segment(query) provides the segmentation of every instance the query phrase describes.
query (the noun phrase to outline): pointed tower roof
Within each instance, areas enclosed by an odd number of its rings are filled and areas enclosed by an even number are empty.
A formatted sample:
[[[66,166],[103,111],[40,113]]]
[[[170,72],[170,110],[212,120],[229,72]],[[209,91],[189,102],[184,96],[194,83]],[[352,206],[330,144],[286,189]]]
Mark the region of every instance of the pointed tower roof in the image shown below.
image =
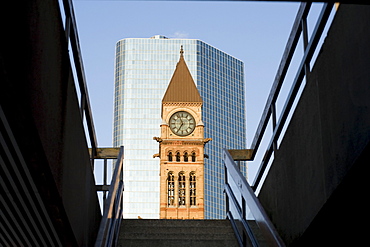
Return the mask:
[[[196,103],[202,103],[202,100],[198,91],[188,68],[185,62],[183,55],[184,51],[181,45],[180,58],[175,70],[161,103],[189,102]]]

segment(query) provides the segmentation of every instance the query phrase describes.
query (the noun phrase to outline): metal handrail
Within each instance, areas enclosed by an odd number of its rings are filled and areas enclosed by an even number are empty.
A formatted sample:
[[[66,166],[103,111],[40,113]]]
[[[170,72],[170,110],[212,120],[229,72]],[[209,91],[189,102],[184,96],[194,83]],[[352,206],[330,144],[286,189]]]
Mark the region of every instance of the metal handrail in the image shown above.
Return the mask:
[[[227,205],[227,215],[233,226],[235,226],[235,222],[233,222],[234,215],[230,209],[230,204],[236,208],[238,213],[237,217],[242,224],[243,228],[243,232],[248,233],[241,236],[240,235],[239,231],[234,229],[238,239],[244,242],[240,245],[245,247],[246,236],[248,236],[253,246],[258,246],[258,243],[253,234],[246,218],[246,210],[248,206],[260,230],[263,237],[269,246],[276,246],[283,247],[285,245],[263,208],[251,187],[238,168],[228,150],[224,149],[223,152],[223,159],[225,170],[225,190]],[[229,178],[232,178],[237,186],[238,191],[234,191],[229,184]],[[235,195],[236,193],[241,195],[241,205],[237,200]]]
[[[73,56],[73,60],[77,77],[79,87],[80,91],[80,112],[82,120],[85,116],[89,135],[90,143],[92,149],[91,164],[93,169],[94,157],[96,153],[96,148],[98,147],[93,118],[89,96],[87,86],[86,79],[80,46],[77,28],[76,20],[73,7],[72,0],[63,0],[63,4],[65,16],[65,31],[67,46],[69,41],[72,49]]]
[[[248,236],[251,243],[253,247],[255,247],[259,246],[258,242],[250,226],[249,225],[247,220],[246,218],[242,216],[246,214],[243,211],[243,207],[240,206],[231,188],[228,184],[225,184],[224,191],[226,193],[228,200],[228,202],[232,201],[232,204],[238,213],[239,218],[238,218],[241,223],[243,227],[243,235],[237,234],[237,239],[239,243],[239,245],[244,246],[245,246],[246,238]],[[227,214],[226,212],[227,217],[231,222],[234,232],[238,232],[237,224],[235,222],[234,217],[230,210],[229,211],[230,204],[230,202],[227,206]]]
[[[122,173],[124,153],[124,148],[121,146],[112,177],[112,181],[109,187],[109,191],[108,196],[104,203],[104,210],[95,246],[96,247],[111,246],[115,245],[117,240],[121,222],[123,209],[122,206],[122,196],[124,188],[123,180],[122,179],[123,173]]]
[[[242,245],[246,244],[246,236],[254,247],[259,245],[251,232],[246,219],[246,205],[249,208],[256,222],[269,246],[285,246],[256,196],[254,192],[258,187],[265,173],[267,166],[274,151],[277,150],[277,141],[281,134],[285,124],[291,111],[304,77],[309,75],[310,71],[310,63],[316,50],[333,7],[333,3],[324,3],[309,41],[307,29],[307,19],[312,3],[301,3],[288,41],[267,101],[250,149],[242,150],[224,150],[223,157],[225,168],[225,191],[227,207],[227,215],[231,222],[236,217],[241,221],[243,229],[243,236],[240,236],[240,232],[236,228],[236,224],[232,224],[239,241],[242,240]],[[251,187],[234,162],[244,160],[249,161],[254,160],[271,117],[272,119],[273,133],[253,183]],[[278,122],[276,115],[276,102],[301,35],[303,36],[304,54],[281,113]],[[229,185],[228,178],[233,179],[238,188],[235,192]],[[230,206],[234,207],[237,215],[233,215]],[[235,198],[240,198],[240,202]]]
[[[277,99],[284,80],[286,75],[299,39],[300,35],[302,29],[301,20],[306,18],[308,14],[309,8],[311,7],[311,3],[302,3],[299,9],[291,32],[286,46],[273,84],[268,98],[260,121],[252,143],[251,145],[252,153],[250,158],[253,160],[256,154],[269,121],[271,116],[272,111],[271,110]]]
[[[309,65],[315,51],[329,17],[333,4],[331,3],[325,3],[322,9],[310,40],[305,48],[303,57],[300,64],[292,85],[288,96],[286,100],[279,119],[276,125],[275,104],[284,78],[275,81],[279,85],[277,90],[272,90],[273,94],[273,98],[265,108],[268,107],[271,109],[269,114],[262,118],[260,123],[267,121],[272,114],[274,124],[273,129],[273,134],[268,145],[266,152],[253,183],[252,186],[255,190],[257,188],[263,176],[273,151],[277,148],[277,141],[282,131],[297,95],[300,87],[303,81],[303,78],[309,74]],[[301,33],[305,34],[307,32],[306,19],[311,3],[302,3],[300,10],[297,16],[295,24],[299,22],[302,24],[293,29],[294,39],[297,39]],[[260,134],[256,133],[255,139],[262,139],[266,126]],[[282,62],[287,69],[290,63],[291,59],[290,57],[285,64],[283,56]],[[258,146],[254,147],[255,142],[253,141],[252,147],[254,154],[257,150]],[[295,50],[297,43],[291,47],[291,49]],[[287,54],[293,54],[291,50]],[[286,71],[283,74],[285,78]]]
[[[267,126],[272,117],[272,125],[273,133],[252,185],[253,190],[256,190],[260,184],[273,152],[278,149],[277,142],[287,121],[291,111],[304,77],[309,75],[310,71],[310,63],[314,54],[318,47],[318,43],[328,20],[334,4],[332,3],[324,3],[320,14],[318,18],[310,39],[308,39],[307,24],[307,17],[313,3],[307,2],[301,3],[297,14],[287,43],[273,84],[253,140],[250,148],[245,150],[230,150],[233,154],[234,160],[253,161],[259,149],[262,139],[264,138]],[[288,95],[278,121],[276,114],[276,102],[286,76],[301,35],[303,36],[304,54]]]

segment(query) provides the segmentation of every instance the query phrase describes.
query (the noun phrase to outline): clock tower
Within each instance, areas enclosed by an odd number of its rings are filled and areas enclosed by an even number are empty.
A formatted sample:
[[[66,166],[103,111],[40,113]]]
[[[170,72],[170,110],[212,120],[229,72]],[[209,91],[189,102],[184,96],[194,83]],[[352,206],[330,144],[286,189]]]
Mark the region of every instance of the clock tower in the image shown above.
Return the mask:
[[[204,139],[204,125],[202,121],[202,100],[183,57],[183,50],[181,46],[180,58],[166,92],[162,100],[162,113],[161,136],[153,138],[159,142],[159,154],[154,155],[160,158],[160,219],[204,219],[204,146],[211,138]]]

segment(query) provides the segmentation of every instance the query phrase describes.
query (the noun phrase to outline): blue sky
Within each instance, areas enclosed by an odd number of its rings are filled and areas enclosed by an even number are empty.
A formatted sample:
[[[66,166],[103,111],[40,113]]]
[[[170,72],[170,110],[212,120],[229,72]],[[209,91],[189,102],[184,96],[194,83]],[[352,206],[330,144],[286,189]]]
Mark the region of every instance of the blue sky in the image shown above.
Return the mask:
[[[180,1],[97,1],[73,0],[83,59],[98,141],[99,147],[112,147],[113,86],[114,82],[114,57],[115,45],[118,40],[125,38],[148,38],[157,34],[164,35],[170,38],[186,38],[199,39],[245,62],[245,78],[247,121],[247,146],[249,147],[252,141],[286,44],[300,3],[274,2]],[[259,162],[250,162],[249,167],[249,181],[253,180]]]

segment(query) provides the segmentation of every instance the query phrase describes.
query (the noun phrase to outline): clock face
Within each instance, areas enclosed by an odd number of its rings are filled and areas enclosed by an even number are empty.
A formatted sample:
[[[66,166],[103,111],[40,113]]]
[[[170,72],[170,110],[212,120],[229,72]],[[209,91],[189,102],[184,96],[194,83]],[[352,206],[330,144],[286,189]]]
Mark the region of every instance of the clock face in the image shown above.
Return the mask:
[[[175,113],[170,117],[169,124],[170,128],[174,134],[178,135],[179,136],[186,136],[190,134],[194,131],[195,127],[195,120],[193,116],[189,113],[184,111],[180,111]]]

